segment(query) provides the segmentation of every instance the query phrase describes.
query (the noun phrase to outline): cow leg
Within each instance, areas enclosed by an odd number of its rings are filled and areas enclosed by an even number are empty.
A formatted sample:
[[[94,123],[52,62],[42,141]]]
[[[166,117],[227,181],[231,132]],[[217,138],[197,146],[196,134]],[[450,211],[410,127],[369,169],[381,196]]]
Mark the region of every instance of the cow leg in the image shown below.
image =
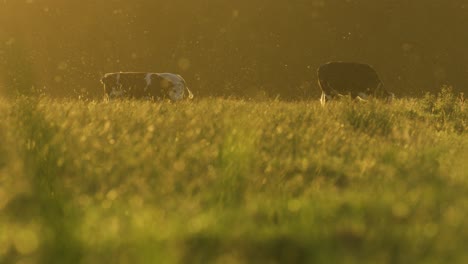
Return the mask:
[[[165,79],[157,74],[152,74],[150,78],[151,82],[150,86],[148,88],[148,95],[156,100],[164,99],[166,96],[169,90],[170,83]]]
[[[329,102],[329,96],[327,95],[326,94],[323,90],[321,96],[320,101],[322,106],[324,106],[325,105],[328,100]]]
[[[121,97],[124,95],[124,92],[121,85],[117,86],[112,86],[112,89],[109,94],[109,97],[112,99],[116,98]]]
[[[356,97],[357,100],[360,101],[368,101],[369,96],[366,93],[360,92]]]
[[[103,100],[105,101],[109,101],[109,93],[107,89],[108,89],[104,83],[103,85]]]

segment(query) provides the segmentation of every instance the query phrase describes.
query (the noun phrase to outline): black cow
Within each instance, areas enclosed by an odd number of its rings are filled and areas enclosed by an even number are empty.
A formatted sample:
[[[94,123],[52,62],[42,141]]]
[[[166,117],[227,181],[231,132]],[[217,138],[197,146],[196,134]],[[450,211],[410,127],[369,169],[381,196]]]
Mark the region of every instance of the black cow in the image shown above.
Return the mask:
[[[159,99],[168,98],[173,101],[177,101],[186,98],[192,99],[193,95],[187,86],[184,79],[180,75],[169,73],[129,72],[119,72],[115,73],[106,73],[101,80],[101,82],[104,86],[104,93],[107,98],[127,97],[130,98],[148,98]],[[185,96],[185,91],[187,91],[187,96]]]
[[[338,96],[344,96],[349,95],[353,98],[364,100],[368,99],[369,97],[380,98],[390,101],[393,99],[394,95],[385,89],[375,70],[370,65],[366,64],[350,62],[329,62],[319,67],[317,71],[319,85],[322,91],[321,100],[322,106],[328,101]]]

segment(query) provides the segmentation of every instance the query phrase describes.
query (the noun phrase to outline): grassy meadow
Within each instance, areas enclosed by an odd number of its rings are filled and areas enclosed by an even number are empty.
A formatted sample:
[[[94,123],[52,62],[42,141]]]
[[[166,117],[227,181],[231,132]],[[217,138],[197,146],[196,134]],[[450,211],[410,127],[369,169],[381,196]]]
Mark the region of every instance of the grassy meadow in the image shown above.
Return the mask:
[[[19,97],[15,99],[0,99],[0,263],[360,263],[468,263],[468,109],[462,97],[444,89],[439,94],[418,99],[396,99],[391,105],[373,101],[361,103],[344,100],[321,106],[318,100],[291,102],[276,100],[257,101],[211,98],[178,103],[127,100],[106,102],[38,97]]]

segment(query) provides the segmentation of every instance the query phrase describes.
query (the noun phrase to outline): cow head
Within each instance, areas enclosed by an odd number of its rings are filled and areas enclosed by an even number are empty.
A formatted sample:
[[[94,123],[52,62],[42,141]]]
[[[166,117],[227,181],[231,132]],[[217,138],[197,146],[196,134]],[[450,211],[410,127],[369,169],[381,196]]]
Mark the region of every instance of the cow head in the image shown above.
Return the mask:
[[[179,75],[177,75],[178,79],[178,80],[171,84],[173,85],[168,89],[168,94],[170,99],[174,101],[178,101],[183,99],[186,98],[190,99],[194,98],[192,93],[187,86],[185,80]],[[186,89],[188,94],[186,96],[185,93]]]
[[[183,83],[179,81],[175,81],[163,78],[160,82],[160,86],[166,93],[170,100],[174,101],[178,101],[183,99],[185,88]]]
[[[395,97],[394,93],[390,92],[386,89],[384,87],[382,82],[381,81],[375,91],[375,97],[383,99],[386,102],[392,102]]]

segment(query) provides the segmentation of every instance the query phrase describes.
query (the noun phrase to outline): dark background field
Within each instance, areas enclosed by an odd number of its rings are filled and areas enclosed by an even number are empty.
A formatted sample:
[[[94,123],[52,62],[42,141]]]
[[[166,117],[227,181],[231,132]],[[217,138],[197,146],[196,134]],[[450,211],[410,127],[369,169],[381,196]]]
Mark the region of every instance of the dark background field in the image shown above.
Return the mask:
[[[1,0],[0,5],[0,91],[11,95],[17,90],[25,92],[33,85],[53,95],[64,96],[87,93],[91,96],[100,96],[102,91],[98,81],[102,73],[114,71],[137,71],[176,72],[183,75],[196,95],[231,95],[253,97],[279,95],[283,98],[318,97],[315,72],[320,64],[333,60],[360,61],[374,66],[389,89],[399,96],[417,96],[429,91],[437,91],[444,83],[453,86],[456,91],[468,92],[468,55],[467,51],[468,5],[465,0],[379,0],[307,0],[279,1],[255,0],[201,0],[197,1],[177,0],[166,1],[154,0],[109,0],[105,1],[85,0]]]

